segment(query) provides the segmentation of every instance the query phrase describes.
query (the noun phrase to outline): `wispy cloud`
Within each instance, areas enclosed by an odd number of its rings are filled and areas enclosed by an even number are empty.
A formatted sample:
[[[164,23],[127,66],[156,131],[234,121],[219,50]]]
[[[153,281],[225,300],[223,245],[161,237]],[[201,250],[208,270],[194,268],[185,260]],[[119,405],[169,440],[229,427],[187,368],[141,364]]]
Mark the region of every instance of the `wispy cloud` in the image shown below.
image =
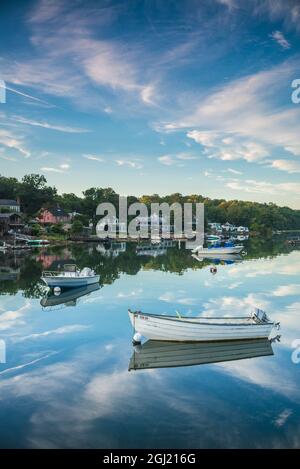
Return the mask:
[[[2,145],[10,149],[16,150],[20,153],[26,158],[30,156],[31,154],[30,152],[25,146],[23,138],[18,135],[17,137],[12,131],[1,129],[0,130],[0,145]]]
[[[33,126],[36,126],[57,131],[69,133],[85,133],[90,131],[86,129],[85,129],[66,126],[63,126],[51,124],[47,122],[41,122],[30,119],[20,116],[14,116],[13,119],[17,122]]]
[[[68,170],[70,169],[70,165],[66,163],[62,163],[64,164],[60,164],[59,167],[42,167],[39,169],[43,172],[56,173],[64,173]]]
[[[144,166],[137,160],[123,159],[120,159],[115,160],[115,161],[118,166],[123,166],[135,169],[140,169]]]
[[[272,167],[279,170],[288,172],[289,173],[300,173],[300,163],[299,161],[289,160],[285,160],[279,159],[281,160],[276,160],[272,161],[271,166]]]
[[[96,155],[90,154],[82,154],[83,158],[93,161],[102,162],[100,163],[104,162],[104,158],[101,157]]]
[[[282,32],[277,30],[278,31],[273,31],[270,36],[275,41],[284,49],[289,49],[291,46],[287,39],[284,36]]]

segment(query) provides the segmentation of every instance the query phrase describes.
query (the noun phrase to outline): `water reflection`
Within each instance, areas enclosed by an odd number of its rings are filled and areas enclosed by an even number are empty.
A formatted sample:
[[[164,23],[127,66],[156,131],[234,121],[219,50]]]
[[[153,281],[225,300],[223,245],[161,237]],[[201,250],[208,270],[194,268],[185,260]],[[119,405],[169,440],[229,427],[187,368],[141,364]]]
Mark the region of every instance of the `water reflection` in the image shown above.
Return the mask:
[[[162,341],[157,341],[149,340],[142,345],[135,346],[129,365],[129,370],[137,370],[157,368],[179,367],[239,360],[265,356],[273,355],[273,351],[271,341],[267,339],[253,339],[249,340],[222,341],[195,343],[173,343]]]
[[[53,289],[49,289],[46,295],[42,298],[40,302],[41,306],[45,308],[59,306],[59,305],[70,306],[76,306],[78,302],[78,299],[100,289],[100,285],[96,283],[82,287],[73,288],[69,288],[61,289],[57,294]]]

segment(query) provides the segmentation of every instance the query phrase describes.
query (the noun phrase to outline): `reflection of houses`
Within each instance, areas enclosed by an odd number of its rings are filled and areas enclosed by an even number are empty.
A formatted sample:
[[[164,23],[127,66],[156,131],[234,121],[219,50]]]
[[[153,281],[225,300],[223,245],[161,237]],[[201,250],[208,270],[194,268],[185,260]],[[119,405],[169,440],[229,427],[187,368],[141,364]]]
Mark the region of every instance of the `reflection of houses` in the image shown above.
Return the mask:
[[[0,212],[4,210],[10,213],[13,212],[19,213],[20,211],[20,204],[19,200],[7,199],[0,199]]]
[[[36,261],[41,262],[43,266],[44,269],[48,269],[49,271],[49,267],[55,265],[64,265],[64,263],[69,263],[71,262],[67,259],[70,254],[68,250],[65,250],[63,254],[64,259],[62,259],[62,254],[57,255],[53,254],[50,254],[46,252],[42,252],[36,257]]]
[[[136,254],[139,256],[148,256],[155,257],[163,255],[167,253],[167,248],[173,247],[175,243],[171,240],[164,240],[159,243],[144,243],[137,246],[136,247]]]
[[[24,226],[21,215],[20,214],[15,212],[16,213],[0,213],[0,235],[2,235],[7,234],[9,230],[12,230],[17,231],[23,228]]]
[[[63,210],[63,209],[59,207],[54,207],[56,208],[41,209],[41,211],[38,218],[39,218],[39,222],[43,224],[56,224],[63,223],[61,224],[70,223],[71,219],[70,215]]]
[[[98,244],[96,247],[97,252],[98,252],[105,256],[110,257],[116,257],[120,255],[118,254],[125,252],[126,250],[126,243],[124,242],[112,242],[109,247],[107,247],[103,244]]]

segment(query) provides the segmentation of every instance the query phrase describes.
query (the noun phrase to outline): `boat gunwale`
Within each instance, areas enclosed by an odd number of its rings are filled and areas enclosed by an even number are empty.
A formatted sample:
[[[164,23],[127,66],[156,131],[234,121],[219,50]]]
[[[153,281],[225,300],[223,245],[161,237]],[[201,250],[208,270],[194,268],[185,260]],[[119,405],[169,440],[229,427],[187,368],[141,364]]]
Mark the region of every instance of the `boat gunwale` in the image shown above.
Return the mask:
[[[241,327],[248,326],[263,326],[274,325],[274,321],[269,320],[265,322],[257,323],[239,323],[235,322],[231,323],[217,323],[209,322],[211,323],[204,322],[200,322],[202,318],[201,317],[199,322],[194,320],[198,317],[188,317],[188,316],[177,318],[179,317],[165,315],[165,316],[153,314],[154,313],[144,313],[140,311],[134,311],[128,310],[129,314],[135,315],[136,314],[153,318],[162,319],[177,322],[201,325],[214,326],[237,326]],[[230,320],[243,319],[248,320],[253,318],[247,316],[241,317],[227,317],[226,319]],[[204,318],[207,319],[224,319],[224,317],[214,317],[212,318]]]

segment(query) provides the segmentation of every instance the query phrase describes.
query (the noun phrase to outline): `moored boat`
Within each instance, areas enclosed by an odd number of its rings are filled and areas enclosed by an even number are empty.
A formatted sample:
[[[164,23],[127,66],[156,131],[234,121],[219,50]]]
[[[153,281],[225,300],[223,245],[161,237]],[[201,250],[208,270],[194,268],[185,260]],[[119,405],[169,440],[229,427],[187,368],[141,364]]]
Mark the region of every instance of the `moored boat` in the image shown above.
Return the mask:
[[[45,308],[49,307],[58,306],[63,304],[66,306],[75,306],[78,299],[82,297],[100,289],[100,285],[98,283],[94,283],[89,285],[80,287],[63,289],[59,294],[55,294],[52,289],[48,291],[46,295],[42,298],[40,302],[41,306]]]
[[[99,282],[100,276],[96,274],[92,269],[86,267],[81,270],[77,268],[76,264],[64,264],[64,271],[43,271],[41,279],[50,287],[77,287],[84,286]]]
[[[140,311],[133,312],[128,310],[130,320],[137,334],[153,340],[188,342],[194,342],[224,340],[252,339],[257,338],[268,338],[273,328],[276,324],[269,319],[264,311],[256,309],[252,314],[247,317],[181,317],[143,313]]]
[[[268,339],[264,338],[248,340],[250,339],[230,341],[200,342],[201,343],[173,343],[165,341],[157,341],[149,340],[143,344],[135,347],[129,364],[129,371],[134,370],[190,366],[198,365],[211,364],[221,362],[232,361],[272,355],[274,354],[271,343]]]

